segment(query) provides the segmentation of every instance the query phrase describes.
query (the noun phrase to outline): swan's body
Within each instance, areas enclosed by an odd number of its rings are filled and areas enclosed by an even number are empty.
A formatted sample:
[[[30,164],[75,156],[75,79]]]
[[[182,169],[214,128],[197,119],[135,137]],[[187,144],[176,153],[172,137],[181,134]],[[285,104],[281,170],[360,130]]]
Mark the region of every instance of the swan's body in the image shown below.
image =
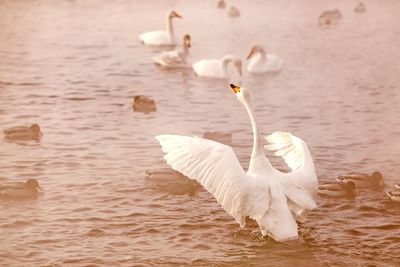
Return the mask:
[[[39,185],[38,181],[35,179],[29,179],[24,183],[18,183],[2,186],[0,186],[0,198],[3,199],[10,199],[17,200],[28,199],[38,197],[39,193],[38,189],[42,190],[42,189]]]
[[[176,68],[187,67],[187,58],[189,54],[189,49],[191,45],[191,42],[190,35],[186,34],[183,38],[183,46],[182,51],[177,50],[165,52],[159,55],[154,57],[153,60],[155,63],[163,67],[170,68]]]
[[[176,45],[175,35],[174,32],[172,20],[174,18],[183,18],[175,11],[170,11],[167,13],[166,22],[166,31],[157,31],[147,32],[140,35],[139,36],[140,41],[145,44],[147,45],[162,46],[172,46]]]
[[[397,185],[395,185],[396,189],[395,190],[388,192],[387,193],[387,194],[391,200],[398,202],[400,202],[400,185],[395,184]]]
[[[297,224],[295,218],[303,216],[305,211],[315,208],[316,204],[313,198],[317,189],[317,179],[312,159],[306,144],[300,139],[288,133],[276,132],[266,138],[271,144],[266,149],[276,151],[276,155],[282,156],[293,172],[283,173],[274,168],[265,156],[261,142],[261,136],[251,107],[249,92],[245,89],[231,85],[237,95],[238,99],[242,102],[248,112],[254,130],[254,143],[248,171],[244,171],[231,147],[217,142],[197,137],[193,137],[173,135],[162,135],[156,136],[166,154],[164,158],[171,167],[203,185],[217,200],[228,213],[234,217],[235,221],[243,228],[247,216],[257,221],[263,235],[268,235],[278,241],[298,238]]]
[[[320,185],[319,184],[318,190],[318,194],[323,195],[321,196],[338,197],[349,197],[354,196],[356,187],[354,182],[350,181],[346,182],[331,182]]]
[[[39,140],[42,135],[39,124],[33,124],[30,126],[20,126],[14,127],[4,130],[4,134],[6,139],[15,140]]]
[[[248,57],[246,58],[250,60],[247,69],[249,73],[253,73],[253,74],[257,73],[274,72],[280,71],[282,67],[283,62],[280,58],[275,55],[271,54],[266,54],[266,53],[263,47],[259,45],[254,45],[250,50]]]
[[[241,76],[242,72],[242,64],[241,60],[231,55],[226,55],[220,59],[204,59],[199,61],[192,64],[193,69],[197,75],[201,77],[218,78],[229,78],[228,69],[228,63],[233,62],[238,71]]]
[[[346,182],[351,181],[355,184],[357,188],[368,188],[379,189],[383,188],[384,184],[383,177],[381,173],[377,171],[376,171],[369,175],[365,173],[359,173],[355,172],[343,175],[338,176],[336,179],[339,181]]]

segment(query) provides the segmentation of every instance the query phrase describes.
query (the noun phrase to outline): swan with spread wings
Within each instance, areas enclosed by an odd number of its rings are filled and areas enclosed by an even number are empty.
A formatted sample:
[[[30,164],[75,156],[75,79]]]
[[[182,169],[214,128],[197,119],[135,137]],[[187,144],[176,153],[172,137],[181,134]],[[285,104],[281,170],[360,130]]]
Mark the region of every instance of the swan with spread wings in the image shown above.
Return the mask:
[[[292,172],[284,173],[274,168],[264,154],[261,136],[252,108],[249,90],[231,84],[232,89],[247,111],[253,128],[254,140],[248,171],[244,171],[231,147],[217,142],[197,137],[173,135],[159,135],[155,137],[160,143],[165,154],[164,158],[173,169],[198,182],[213,195],[222,206],[224,210],[230,214],[241,227],[245,227],[245,220],[247,216],[257,221],[262,234],[268,235],[278,242],[298,238],[298,228],[296,220],[304,217],[306,211],[314,209],[316,205],[314,199],[318,185],[316,173],[311,155],[306,144],[302,139],[285,132],[275,132],[265,138],[270,144],[264,147],[279,156],[283,158]]]

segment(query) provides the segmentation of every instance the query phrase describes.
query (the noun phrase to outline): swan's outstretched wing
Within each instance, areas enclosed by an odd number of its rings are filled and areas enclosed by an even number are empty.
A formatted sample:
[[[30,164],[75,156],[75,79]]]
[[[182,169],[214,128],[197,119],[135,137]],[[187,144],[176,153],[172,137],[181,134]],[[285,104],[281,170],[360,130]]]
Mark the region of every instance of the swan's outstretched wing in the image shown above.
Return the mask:
[[[160,143],[163,150],[166,154],[164,157],[169,165],[176,170],[188,177],[196,180],[208,190],[217,200],[227,212],[235,218],[242,228],[245,224],[245,217],[248,216],[255,219],[259,218],[268,210],[269,204],[269,191],[268,187],[254,179],[248,179],[235,154],[231,147],[217,142],[197,137],[193,137],[174,135],[160,135],[155,137]]]
[[[265,146],[265,148],[271,151],[275,151],[275,155],[282,157],[293,172],[298,171],[302,169],[306,166],[313,167],[312,159],[310,153],[306,144],[303,140],[286,132],[277,131],[266,137],[266,139],[270,144]]]
[[[264,147],[269,150],[275,151],[275,155],[283,158],[292,171],[291,172],[281,176],[280,181],[284,188],[286,196],[294,203],[289,203],[292,211],[298,216],[305,210],[310,210],[316,207],[315,198],[318,186],[317,178],[313,161],[310,153],[306,144],[302,139],[285,132],[275,132],[265,138],[270,144]]]

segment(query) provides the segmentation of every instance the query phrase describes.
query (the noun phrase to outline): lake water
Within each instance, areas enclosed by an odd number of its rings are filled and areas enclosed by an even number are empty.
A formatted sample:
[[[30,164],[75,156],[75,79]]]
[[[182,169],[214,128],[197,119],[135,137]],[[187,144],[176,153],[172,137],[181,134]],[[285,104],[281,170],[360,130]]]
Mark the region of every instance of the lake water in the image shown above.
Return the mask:
[[[224,266],[400,266],[400,206],[388,201],[384,191],[359,190],[355,199],[334,199],[318,198],[318,206],[300,227],[301,238],[297,241],[278,243],[259,235],[257,224],[250,222],[242,230],[207,191],[196,185],[176,191],[186,181],[178,178],[144,180],[144,172],[166,167],[161,149],[154,135],[166,133],[202,136],[205,131],[225,131],[233,134],[232,146],[243,166],[247,169],[252,143],[252,133],[248,115],[229,87],[229,81],[200,79],[190,70],[163,70],[153,65],[151,58],[162,50],[142,46],[138,40],[139,33],[164,28],[165,12],[170,9],[176,9],[184,18],[175,22],[177,37],[189,32],[192,37],[191,60],[219,58],[228,53],[236,54],[244,60],[252,43],[259,43],[284,60],[283,71],[273,75],[233,77],[232,81],[240,83],[251,90],[257,119],[265,135],[277,130],[289,131],[305,140],[313,155],[320,182],[332,181],[337,175],[352,171],[372,172],[377,169],[383,173],[388,190],[400,181],[399,165],[400,161],[400,22],[400,0],[365,1],[367,12],[359,15],[352,11],[358,1],[290,1],[227,1],[240,9],[241,17],[233,19],[228,17],[225,10],[216,8],[216,1],[176,0],[127,1],[123,0],[52,1],[48,0],[24,1],[2,0],[0,7],[0,129],[21,125],[40,124],[43,134],[41,141],[15,142],[0,139],[0,182],[23,181],[30,177],[38,179],[45,192],[38,200],[20,202],[0,201],[0,266],[167,266],[171,265]],[[144,95],[156,100],[157,111],[149,114],[133,112],[131,104],[133,95]],[[338,8],[344,13],[340,21],[327,27],[318,27],[317,19],[322,10]],[[281,169],[284,165],[274,158],[273,163]]]

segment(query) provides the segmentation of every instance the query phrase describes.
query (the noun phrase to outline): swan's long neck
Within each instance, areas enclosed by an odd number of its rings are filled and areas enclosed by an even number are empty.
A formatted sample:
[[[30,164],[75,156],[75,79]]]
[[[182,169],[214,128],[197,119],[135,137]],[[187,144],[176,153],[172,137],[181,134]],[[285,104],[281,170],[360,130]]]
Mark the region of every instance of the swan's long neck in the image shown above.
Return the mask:
[[[189,48],[186,42],[184,40],[183,45],[183,47],[182,52],[185,57],[189,54]]]
[[[169,15],[167,15],[166,22],[167,32],[169,36],[170,41],[173,42],[175,41],[174,29],[173,28],[172,18],[169,17]]]
[[[220,66],[222,72],[226,77],[228,74],[228,63],[233,59],[229,57],[225,57],[221,59]]]
[[[254,168],[255,159],[259,156],[261,156],[265,159],[265,156],[262,145],[261,136],[255,117],[251,104],[246,98],[243,102],[242,100],[242,102],[245,107],[247,111],[252,125],[253,131],[253,138],[254,138],[253,142],[253,146],[249,167],[249,171],[252,171]]]

